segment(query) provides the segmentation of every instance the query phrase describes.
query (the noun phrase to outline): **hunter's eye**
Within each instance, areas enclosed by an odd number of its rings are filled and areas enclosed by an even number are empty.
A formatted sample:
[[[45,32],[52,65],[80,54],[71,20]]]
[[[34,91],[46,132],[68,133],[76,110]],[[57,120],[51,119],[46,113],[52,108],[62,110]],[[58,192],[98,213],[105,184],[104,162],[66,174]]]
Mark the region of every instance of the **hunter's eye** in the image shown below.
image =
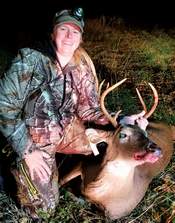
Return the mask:
[[[124,133],[119,133],[119,139],[123,139],[127,137],[128,136]]]

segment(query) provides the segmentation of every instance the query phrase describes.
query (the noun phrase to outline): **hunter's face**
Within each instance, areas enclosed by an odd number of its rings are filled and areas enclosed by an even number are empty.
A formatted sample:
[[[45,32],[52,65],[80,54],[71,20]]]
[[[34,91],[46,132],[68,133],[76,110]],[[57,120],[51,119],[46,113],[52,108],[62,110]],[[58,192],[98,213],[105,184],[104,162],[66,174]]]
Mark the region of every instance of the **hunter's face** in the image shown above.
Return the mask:
[[[72,24],[63,24],[59,26],[57,26],[55,27],[52,35],[52,40],[55,42],[58,53],[64,56],[68,56],[73,55],[74,51],[77,49],[80,44],[82,38],[82,34],[79,28],[76,26]]]

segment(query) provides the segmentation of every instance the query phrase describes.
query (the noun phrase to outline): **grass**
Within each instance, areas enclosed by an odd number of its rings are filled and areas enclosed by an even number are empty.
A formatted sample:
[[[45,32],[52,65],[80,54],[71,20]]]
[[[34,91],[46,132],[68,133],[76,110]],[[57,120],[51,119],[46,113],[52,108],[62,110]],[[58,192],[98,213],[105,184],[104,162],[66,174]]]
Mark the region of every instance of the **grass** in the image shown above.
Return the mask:
[[[118,93],[110,95],[115,99],[110,99],[113,107],[113,101],[116,101],[120,105],[123,104],[123,108],[124,113],[131,113],[136,109],[141,109],[137,102],[135,90],[136,85],[140,89],[145,99],[146,104],[149,106],[151,102],[150,97],[152,94],[147,87],[146,82],[152,82],[157,89],[159,94],[159,105],[152,117],[159,120],[164,120],[170,124],[175,124],[175,92],[174,88],[175,74],[175,44],[173,30],[163,30],[155,29],[149,30],[135,28],[131,28],[112,19],[102,19],[95,19],[87,24],[86,37],[84,46],[91,56],[95,64],[98,76],[100,81],[104,79],[111,84],[124,78],[127,77],[128,79],[127,83],[120,87]],[[116,94],[120,95],[115,100]],[[97,26],[97,30],[93,28]],[[123,101],[128,102],[128,103],[123,103]],[[133,101],[136,103],[129,103]],[[129,110],[127,105],[129,105]]]
[[[112,111],[122,109],[125,114],[136,113],[142,109],[139,103],[135,90],[136,85],[139,88],[143,96],[148,107],[152,105],[152,94],[146,83],[151,81],[157,89],[159,94],[159,105],[152,117],[156,120],[162,120],[170,124],[175,124],[175,90],[174,86],[175,80],[175,37],[174,30],[164,30],[156,28],[150,29],[132,28],[125,24],[122,18],[114,18],[100,17],[102,18],[92,19],[87,22],[85,33],[85,37],[83,45],[89,53],[95,64],[98,76],[100,81],[104,79],[111,84],[126,77],[128,78],[126,83],[121,86],[114,92],[112,92],[107,101],[108,108]],[[171,162],[165,170],[153,180],[143,200],[130,215],[114,222],[119,223],[175,223],[175,155],[173,155]],[[46,213],[41,213],[43,222],[58,223],[76,223],[111,223],[111,221],[93,209],[89,203],[81,200],[77,200],[68,192],[62,189],[60,198],[60,202],[55,215],[49,219]],[[0,222],[14,223],[19,222],[23,223],[32,222],[29,216],[16,206],[10,197],[4,193],[0,193]],[[2,73],[8,63],[8,59],[11,55],[2,50],[0,52],[0,72]]]
[[[154,179],[150,186],[150,187],[141,203],[137,206],[130,215],[119,220],[111,221],[107,218],[103,216],[96,211],[94,211],[89,203],[81,200],[76,199],[72,194],[62,189],[60,195],[60,203],[56,211],[55,216],[49,218],[46,213],[41,213],[40,216],[43,220],[41,221],[44,223],[76,223],[113,223],[111,222],[120,223],[159,223],[163,223],[167,222],[172,223],[174,218],[175,200],[174,193],[175,195],[175,166],[173,163],[173,159],[175,158],[174,156],[171,162],[164,172]],[[22,210],[17,208],[14,202],[4,193],[0,193],[0,222],[10,223],[32,223],[32,219]]]

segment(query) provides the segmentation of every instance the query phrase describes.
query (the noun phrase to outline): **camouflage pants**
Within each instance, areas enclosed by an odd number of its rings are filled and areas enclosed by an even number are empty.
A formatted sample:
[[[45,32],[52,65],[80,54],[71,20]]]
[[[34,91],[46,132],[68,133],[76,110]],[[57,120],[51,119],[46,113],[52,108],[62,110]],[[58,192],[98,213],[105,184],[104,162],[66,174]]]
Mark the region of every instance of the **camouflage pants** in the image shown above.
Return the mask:
[[[53,153],[54,154],[50,154],[50,156],[46,161],[50,168],[52,172],[52,173],[48,178],[47,182],[43,181],[41,181],[36,175],[34,180],[31,180],[27,167],[24,161],[20,161],[17,166],[17,168],[12,170],[12,172],[15,178],[17,185],[17,198],[20,204],[25,210],[28,214],[34,218],[38,218],[38,214],[41,210],[41,212],[46,212],[51,215],[54,213],[56,206],[57,205],[59,201],[59,197],[58,172],[55,159],[55,154]]]
[[[64,137],[60,140],[58,144],[54,146],[43,146],[41,150],[43,150],[49,154],[50,156],[46,161],[52,173],[47,182],[49,183],[43,183],[39,178],[35,177],[35,179],[31,181],[29,173],[27,168],[24,162],[20,162],[17,169],[13,170],[13,174],[16,180],[17,184],[17,196],[22,207],[24,207],[31,216],[37,217],[37,213],[39,209],[48,213],[54,212],[55,208],[59,201],[59,194],[58,173],[58,169],[55,158],[55,153],[72,154],[86,154],[84,155],[91,154],[92,150],[89,144],[89,142],[85,134],[85,129],[82,123],[78,120],[74,119],[72,123],[64,130],[65,132]],[[50,133],[43,134],[44,130],[40,131],[37,128],[37,131],[33,130],[30,132],[32,136],[33,140],[41,145],[45,140]]]

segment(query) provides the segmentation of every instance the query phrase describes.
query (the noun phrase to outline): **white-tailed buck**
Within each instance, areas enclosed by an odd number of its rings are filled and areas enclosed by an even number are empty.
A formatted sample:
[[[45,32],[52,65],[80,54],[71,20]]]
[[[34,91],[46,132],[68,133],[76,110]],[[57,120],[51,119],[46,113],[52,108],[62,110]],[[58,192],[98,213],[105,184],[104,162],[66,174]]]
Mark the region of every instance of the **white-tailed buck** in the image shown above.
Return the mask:
[[[117,116],[113,117],[108,113],[104,105],[104,100],[107,94],[117,86],[121,84],[124,80],[107,89],[101,96],[101,107],[104,113],[115,127],[115,131],[108,131],[93,129],[87,129],[86,132],[88,138],[93,147],[95,146],[99,153],[97,156],[92,155],[83,157],[81,161],[68,173],[60,180],[60,184],[64,185],[68,182],[76,177],[81,176],[81,192],[84,197],[104,211],[104,213],[112,219],[117,219],[130,213],[141,200],[144,196],[152,179],[162,171],[165,169],[171,158],[173,149],[172,132],[170,127],[161,123],[149,123],[146,131],[142,130],[136,125],[121,125],[117,123]],[[146,113],[144,117],[148,118],[155,111],[158,101],[158,97],[156,89],[150,84],[154,94],[154,104],[149,112],[146,111],[146,107],[138,91],[138,95]]]

